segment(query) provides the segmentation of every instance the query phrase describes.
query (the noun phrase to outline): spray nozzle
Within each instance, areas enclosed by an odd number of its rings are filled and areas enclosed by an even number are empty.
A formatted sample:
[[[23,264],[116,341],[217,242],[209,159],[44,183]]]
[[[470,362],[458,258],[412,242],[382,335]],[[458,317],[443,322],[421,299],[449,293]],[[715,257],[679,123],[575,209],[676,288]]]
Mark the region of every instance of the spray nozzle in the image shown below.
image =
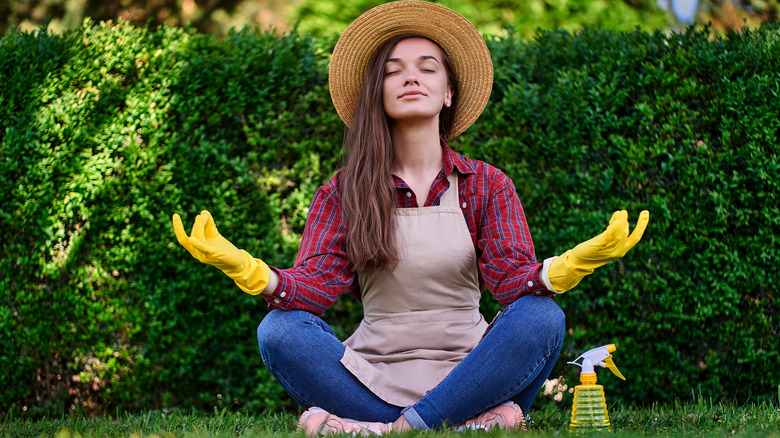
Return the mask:
[[[595,375],[595,366],[606,367],[618,377],[623,380],[626,380],[613,361],[611,353],[616,350],[616,346],[613,344],[610,344],[592,349],[582,354],[576,359],[568,364],[578,365],[581,369],[581,375],[587,374],[591,374]],[[577,363],[581,358],[583,363]]]

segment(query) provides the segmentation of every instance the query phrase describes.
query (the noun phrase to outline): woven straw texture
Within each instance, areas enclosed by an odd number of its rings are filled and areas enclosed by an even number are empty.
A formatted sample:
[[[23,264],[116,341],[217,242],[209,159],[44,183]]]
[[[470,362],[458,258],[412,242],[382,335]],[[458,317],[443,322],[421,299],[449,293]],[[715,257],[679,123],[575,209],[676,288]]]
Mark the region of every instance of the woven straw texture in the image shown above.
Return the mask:
[[[396,36],[406,34],[417,34],[438,43],[452,60],[459,87],[459,93],[452,137],[459,135],[477,119],[486,106],[492,89],[493,69],[489,51],[481,35],[469,21],[454,11],[436,4],[418,0],[403,0],[380,5],[371,9],[352,22],[342,34],[334,49],[329,68],[329,78],[331,98],[340,117],[349,127],[354,117],[364,76],[371,58],[386,41]]]

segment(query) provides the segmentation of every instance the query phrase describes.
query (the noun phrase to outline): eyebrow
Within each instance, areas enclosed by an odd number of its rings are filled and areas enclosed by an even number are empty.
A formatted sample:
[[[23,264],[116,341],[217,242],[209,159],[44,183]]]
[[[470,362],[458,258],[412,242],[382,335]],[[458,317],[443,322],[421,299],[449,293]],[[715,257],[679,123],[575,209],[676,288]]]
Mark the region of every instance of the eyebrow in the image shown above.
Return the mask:
[[[431,55],[423,55],[418,58],[418,60],[433,60],[439,63],[439,60],[435,57]],[[397,58],[389,58],[386,62],[386,63],[395,62],[401,62],[401,59]]]

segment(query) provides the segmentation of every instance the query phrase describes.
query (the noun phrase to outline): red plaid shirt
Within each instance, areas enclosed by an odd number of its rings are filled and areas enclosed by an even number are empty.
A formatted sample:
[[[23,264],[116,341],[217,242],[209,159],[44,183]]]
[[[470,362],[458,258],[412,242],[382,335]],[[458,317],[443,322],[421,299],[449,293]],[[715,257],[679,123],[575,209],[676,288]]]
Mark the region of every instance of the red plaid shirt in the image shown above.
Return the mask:
[[[503,172],[483,162],[469,159],[452,151],[447,145],[443,144],[443,168],[434,181],[423,206],[438,206],[443,193],[449,188],[447,177],[454,169],[459,172],[459,201],[477,252],[480,290],[487,288],[504,307],[522,296],[530,294],[553,296],[553,292],[548,291],[540,279],[541,264],[536,260],[532,241],[523,210],[513,183]],[[359,300],[360,294],[357,275],[345,252],[346,227],[343,221],[338,187],[340,171],[328,183],[318,189],[311,204],[300,248],[294,267],[287,269],[275,269],[280,276],[280,282],[273,294],[262,296],[269,302],[269,308],[298,309],[321,315],[345,290]],[[396,176],[397,208],[418,207],[417,199],[408,185]]]

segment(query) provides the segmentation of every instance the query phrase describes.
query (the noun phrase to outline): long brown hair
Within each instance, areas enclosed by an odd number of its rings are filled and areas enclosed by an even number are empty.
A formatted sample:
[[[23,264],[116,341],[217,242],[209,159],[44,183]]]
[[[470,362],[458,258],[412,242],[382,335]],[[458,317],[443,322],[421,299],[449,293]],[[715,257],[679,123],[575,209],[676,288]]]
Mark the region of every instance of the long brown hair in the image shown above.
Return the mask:
[[[395,46],[403,39],[418,37],[417,35],[403,35],[391,39],[379,49],[368,66],[354,117],[345,137],[343,158],[344,165],[340,182],[342,212],[347,225],[346,250],[348,257],[357,271],[377,271],[385,269],[393,269],[400,259],[396,240],[395,225],[396,192],[394,179],[391,173],[393,161],[393,149],[390,131],[390,121],[384,111],[383,88],[385,64]],[[441,139],[448,140],[453,126],[457,95],[457,83],[451,61],[442,48],[443,62],[446,69],[448,80],[454,91],[451,105],[442,109],[439,118],[439,131]]]

